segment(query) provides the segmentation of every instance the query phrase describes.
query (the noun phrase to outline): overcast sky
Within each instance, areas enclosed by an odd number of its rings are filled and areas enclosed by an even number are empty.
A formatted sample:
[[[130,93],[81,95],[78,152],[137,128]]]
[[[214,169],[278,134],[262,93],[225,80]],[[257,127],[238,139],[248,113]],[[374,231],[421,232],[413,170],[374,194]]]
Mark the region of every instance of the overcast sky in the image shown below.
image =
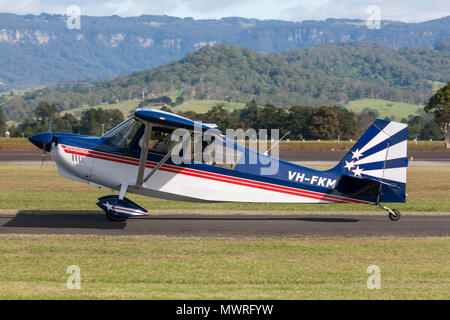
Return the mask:
[[[137,16],[145,14],[166,15],[182,17],[192,17],[196,19],[215,19],[225,17],[236,16],[248,18],[269,19],[278,19],[295,21],[310,20],[322,20],[328,18],[355,18],[366,19],[370,14],[366,11],[369,6],[374,5],[380,7],[381,19],[396,20],[408,22],[417,22],[444,17],[450,15],[450,0],[325,0],[177,0],[100,0],[96,1],[84,0],[0,0],[0,12],[7,12],[21,14],[39,14],[43,12],[59,14],[64,14],[66,9],[70,5],[76,5],[80,7],[83,15],[98,16],[118,15],[123,16]]]

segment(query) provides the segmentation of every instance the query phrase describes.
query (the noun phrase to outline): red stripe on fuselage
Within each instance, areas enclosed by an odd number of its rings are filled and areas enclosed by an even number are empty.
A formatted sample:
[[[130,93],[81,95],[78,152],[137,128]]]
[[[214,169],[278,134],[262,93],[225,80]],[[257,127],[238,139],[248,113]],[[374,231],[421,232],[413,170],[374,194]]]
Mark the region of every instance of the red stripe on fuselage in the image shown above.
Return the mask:
[[[218,181],[228,183],[271,191],[294,195],[332,202],[339,203],[371,203],[365,201],[331,195],[300,189],[288,187],[250,180],[234,177],[193,169],[164,164],[158,170],[179,174]],[[66,153],[74,154],[103,160],[116,162],[131,165],[138,166],[140,161],[137,159],[86,149],[76,147],[61,145],[63,149]],[[146,164],[146,168],[152,168],[156,166],[157,162],[147,161]]]

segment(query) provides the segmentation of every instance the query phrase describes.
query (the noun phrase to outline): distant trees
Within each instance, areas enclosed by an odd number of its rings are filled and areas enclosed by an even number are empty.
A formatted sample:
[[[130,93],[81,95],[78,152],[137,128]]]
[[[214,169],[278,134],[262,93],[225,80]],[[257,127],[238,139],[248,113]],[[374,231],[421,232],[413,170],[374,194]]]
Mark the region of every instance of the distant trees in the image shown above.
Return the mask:
[[[226,108],[224,103],[219,103],[205,113],[198,113],[191,111],[180,113],[180,115],[205,123],[213,123],[217,125],[219,130],[224,132],[228,129],[241,128],[245,130],[251,128],[256,130],[267,129],[270,138],[270,129],[279,129],[280,138],[286,134],[286,138],[293,140],[338,140],[346,140],[358,138],[379,115],[376,110],[366,109],[359,114],[355,114],[347,109],[335,106],[331,107],[326,106],[316,107],[294,106],[286,110],[278,108],[271,104],[260,106],[252,99],[243,109],[230,111]],[[124,121],[124,117],[121,111],[117,109],[90,108],[82,112],[80,120],[67,112],[62,115],[55,105],[43,102],[34,110],[35,118],[27,118],[17,126],[10,128],[11,136],[29,136],[36,133],[47,131],[50,119],[52,119],[52,131],[70,132],[97,136]],[[408,124],[408,139],[428,140],[429,139],[438,140],[443,138],[438,123],[433,120],[427,119],[421,116],[415,116],[401,121]],[[173,112],[169,106],[162,106],[161,111]],[[133,112],[128,115],[132,116]]]
[[[219,130],[222,130],[224,133],[226,129],[230,128],[234,128],[234,126],[236,118],[233,119],[232,115],[225,109],[220,105],[216,105],[210,110],[204,114],[203,114],[199,117],[203,122],[208,123],[213,123],[217,125]]]
[[[355,120],[356,116],[351,111],[338,107],[329,107],[323,106],[318,108],[310,107],[293,106],[288,110],[277,108],[271,104],[267,104],[261,107],[258,106],[255,101],[251,101],[241,110],[237,110],[230,113],[221,106],[216,106],[205,114],[197,114],[194,112],[187,112],[182,114],[195,120],[200,120],[204,122],[217,124],[219,129],[223,131],[228,128],[258,129],[268,129],[270,135],[270,129],[280,129],[280,138],[288,133],[287,138],[295,140],[308,139],[321,139],[325,140],[348,139],[356,137],[359,132],[357,124]]]
[[[55,104],[51,104],[47,102],[41,102],[38,106],[34,111],[36,118],[40,125],[44,125],[49,123],[50,119],[52,119],[56,117],[59,113],[59,109],[58,108]]]
[[[18,125],[10,128],[11,136],[16,137],[23,136],[28,137],[34,134],[47,131],[51,118],[52,120],[52,131],[65,132],[70,132],[97,136],[101,134],[103,129],[105,132],[125,120],[121,111],[117,109],[107,109],[95,108],[86,110],[81,113],[81,120],[78,119],[70,113],[66,113],[60,117],[60,112],[55,104],[50,104],[46,102],[41,102],[34,112],[36,118],[27,118]]]
[[[2,109],[2,106],[0,106],[0,137],[4,135],[7,128],[6,119]]]
[[[79,133],[84,134],[98,136],[102,135],[102,130],[107,131],[124,121],[123,115],[121,111],[117,109],[110,109],[112,110],[97,108],[87,110],[82,113],[79,128]]]
[[[408,124],[408,139],[413,140],[417,139],[420,140],[441,140],[444,138],[443,134],[440,129],[439,125],[433,120],[427,120],[420,116],[415,116],[407,120],[403,118],[401,122]]]
[[[357,120],[358,126],[362,132],[366,130],[379,116],[379,112],[377,110],[373,109],[366,108],[363,110],[357,116]]]
[[[450,148],[450,81],[445,86],[441,88],[432,96],[430,98],[427,105],[424,107],[425,112],[433,114],[435,120],[439,125],[445,137],[446,148]]]
[[[446,51],[450,52],[450,38],[443,38],[441,39],[435,43],[435,47],[434,45],[435,50],[442,51]]]
[[[252,128],[256,130],[263,129],[280,129],[280,137],[289,132],[286,138],[293,140],[334,140],[338,139],[345,140],[358,138],[379,116],[376,110],[367,109],[359,114],[355,114],[347,109],[338,107],[312,107],[294,106],[287,110],[276,108],[270,104],[259,107],[255,101],[250,101],[243,109],[230,112],[218,105],[205,114],[199,114],[192,111],[184,112],[182,115],[195,120],[199,120],[205,123],[216,123],[222,132],[227,128],[241,128],[245,129]],[[408,124],[408,139],[439,140],[443,138],[438,125],[435,121],[425,119],[419,115],[401,121]]]

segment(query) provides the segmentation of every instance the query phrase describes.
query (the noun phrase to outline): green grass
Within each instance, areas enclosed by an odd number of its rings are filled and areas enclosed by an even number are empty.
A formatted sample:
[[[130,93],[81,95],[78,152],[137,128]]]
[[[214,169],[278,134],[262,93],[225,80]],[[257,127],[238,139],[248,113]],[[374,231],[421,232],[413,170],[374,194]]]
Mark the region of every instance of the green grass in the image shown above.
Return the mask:
[[[219,104],[223,105],[224,109],[232,111],[236,109],[241,109],[245,107],[245,103],[233,102],[229,102],[218,100],[204,100],[193,99],[185,101],[182,105],[176,106],[173,110],[177,112],[180,111],[184,112],[187,111],[194,111],[198,113],[206,113],[216,105]]]
[[[241,109],[245,107],[245,103],[233,102],[229,102],[218,100],[205,100],[191,99],[180,105],[172,109],[176,112],[194,111],[198,113],[205,113],[211,109],[218,104],[223,104],[224,108],[231,111],[235,109]],[[128,117],[130,113],[135,110],[141,101],[139,100],[130,100],[126,101],[122,101],[118,103],[108,104],[110,103],[105,103],[93,106],[85,105],[81,108],[77,108],[65,111],[61,113],[62,115],[65,113],[70,113],[79,118],[82,111],[92,108],[113,109],[117,109],[121,110],[124,115],[124,117]],[[179,92],[174,92],[167,95],[174,101],[179,96]]]
[[[434,92],[446,85],[446,83],[445,82],[433,81],[429,80],[433,86],[433,90]]]
[[[19,124],[19,122],[17,121],[11,120],[7,120],[6,122],[6,126],[9,127],[14,126]]]
[[[450,244],[449,238],[319,239],[236,239],[192,238],[186,239],[148,236],[110,237],[74,235],[66,236],[24,235],[0,235],[0,299],[450,299],[450,269],[449,258]],[[79,265],[81,273],[81,290],[70,290],[66,288],[67,268],[71,265]],[[372,264],[381,268],[381,290],[367,290],[367,269]]]
[[[345,107],[350,110],[356,113],[360,113],[362,111],[367,108],[376,110],[380,113],[379,118],[384,118],[386,117],[393,118],[398,121],[404,118],[407,119],[409,115],[420,115],[417,111],[419,109],[423,109],[423,106],[399,102],[390,101],[381,99],[360,99],[358,100],[354,100],[349,102]]]
[[[87,104],[80,108],[71,109],[66,111],[61,112],[61,115],[64,115],[66,113],[70,113],[79,118],[81,117],[81,112],[92,108],[113,109],[117,109],[121,110],[125,118],[129,117],[130,112],[135,110],[139,104],[141,100],[128,100],[126,101],[122,101],[118,103],[108,104],[110,103],[105,103],[97,105],[92,106],[88,105]]]
[[[450,299],[450,241],[449,237],[435,238],[303,239],[259,238],[183,238],[156,236],[30,235],[4,235],[0,236],[0,299]],[[102,214],[95,204],[96,198],[109,192],[59,177],[54,165],[0,165],[0,210],[2,214],[21,212],[32,213],[74,213],[85,210],[95,214]],[[240,213],[299,214],[323,212],[360,214],[365,210],[384,215],[383,211],[368,206],[350,205],[309,205],[232,203],[226,204],[206,204],[166,201],[130,195],[131,199],[148,208],[151,214],[170,213],[230,214],[240,210]],[[405,205],[395,205],[406,214],[417,212],[450,212],[450,167],[409,167],[408,172],[408,191],[411,200]],[[72,264],[81,268],[81,290],[70,290],[66,288],[67,269]],[[381,267],[381,290],[369,290],[366,286],[368,275],[366,271],[371,264]]]
[[[61,177],[57,172],[56,165],[0,165],[0,209],[3,213],[8,212],[14,213],[18,210],[34,210],[42,212],[50,210],[92,210],[96,212],[101,212],[95,204],[99,196],[110,194],[110,190],[101,189]],[[369,205],[345,204],[308,204],[220,203],[198,203],[160,200],[131,194],[128,197],[149,210],[150,214],[169,213],[196,213],[203,214],[247,212],[252,213],[282,214],[291,213],[315,213],[319,212],[336,213],[349,213],[358,214],[363,213],[385,214],[384,211]],[[450,213],[450,198],[447,193],[450,188],[450,167],[408,167],[408,176],[407,191],[409,195],[407,203],[392,205],[401,211],[405,214],[441,212]],[[319,169],[325,169],[325,167],[315,167]]]

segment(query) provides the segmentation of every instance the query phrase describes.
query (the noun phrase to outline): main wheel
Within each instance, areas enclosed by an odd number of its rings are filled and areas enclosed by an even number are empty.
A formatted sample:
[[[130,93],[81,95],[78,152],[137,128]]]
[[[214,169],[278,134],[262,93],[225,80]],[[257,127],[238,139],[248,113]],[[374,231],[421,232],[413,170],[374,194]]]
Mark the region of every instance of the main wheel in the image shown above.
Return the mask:
[[[400,211],[393,209],[392,212],[389,212],[389,216],[388,214],[390,220],[393,221],[397,221],[401,218],[401,214]]]
[[[127,218],[121,217],[117,217],[106,213],[106,216],[109,221],[114,222],[123,222],[127,220]]]

